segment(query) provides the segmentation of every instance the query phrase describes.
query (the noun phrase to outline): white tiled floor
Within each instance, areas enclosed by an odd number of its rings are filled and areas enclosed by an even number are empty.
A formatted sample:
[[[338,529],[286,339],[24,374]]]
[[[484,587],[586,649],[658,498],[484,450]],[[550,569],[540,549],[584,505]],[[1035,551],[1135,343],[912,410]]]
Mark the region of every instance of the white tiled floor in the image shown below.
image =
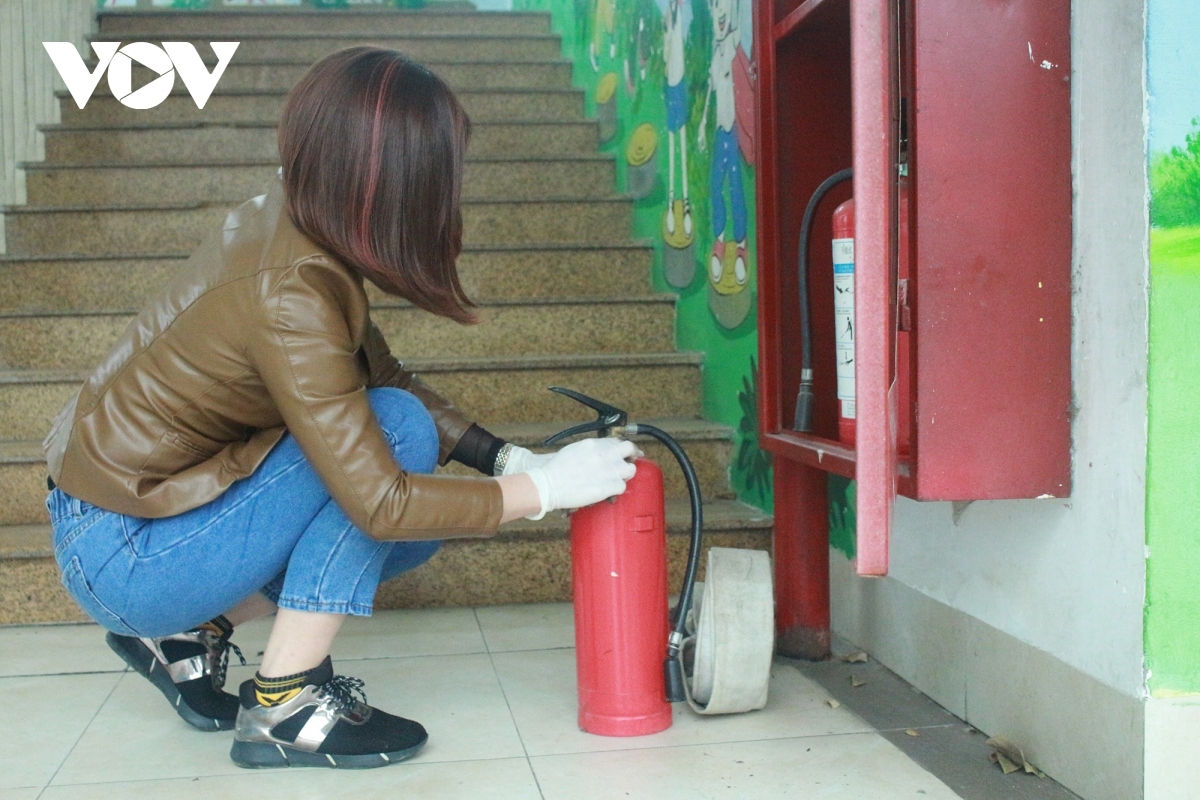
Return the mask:
[[[180,721],[146,680],[131,672],[104,646],[102,630],[92,625],[0,629],[0,800],[206,799],[244,796],[329,799],[397,796],[436,800],[451,798],[502,800],[562,800],[822,798],[954,800],[957,796],[844,708],[830,708],[824,691],[784,662],[774,668],[769,705],[761,711],[728,717],[701,717],[679,704],[671,729],[652,736],[624,739],[587,735],[576,728],[572,619],[569,604],[382,612],[372,619],[349,619],[333,653],[337,670],[364,679],[373,705],[420,721],[430,730],[430,742],[414,761],[369,771],[293,770],[254,772],[239,769],[227,758],[232,733],[199,733]],[[231,687],[251,676],[270,623],[264,621],[240,627],[235,637],[251,665],[230,669]]]

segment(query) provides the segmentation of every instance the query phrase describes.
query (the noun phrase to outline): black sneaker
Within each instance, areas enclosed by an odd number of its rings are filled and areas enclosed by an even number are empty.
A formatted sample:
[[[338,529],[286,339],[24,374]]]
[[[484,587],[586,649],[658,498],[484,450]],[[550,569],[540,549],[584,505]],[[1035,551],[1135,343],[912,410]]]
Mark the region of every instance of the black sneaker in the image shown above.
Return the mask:
[[[323,767],[357,769],[379,767],[399,762],[415,755],[427,741],[427,732],[419,723],[389,714],[367,705],[362,680],[334,675],[331,660],[327,657],[309,676],[297,695],[277,705],[265,706],[258,702],[253,679],[241,684],[240,705],[230,757],[237,765],[248,768],[295,767]],[[354,699],[354,691],[362,698],[362,702]]]
[[[238,647],[229,641],[233,628],[226,623],[219,634],[205,627],[161,638],[142,638],[123,636],[108,631],[106,638],[108,645],[134,670],[145,677],[161,691],[181,718],[198,729],[206,731],[230,730],[234,727],[239,707],[238,698],[222,690],[225,682],[229,651],[233,649],[244,666],[246,662]]]

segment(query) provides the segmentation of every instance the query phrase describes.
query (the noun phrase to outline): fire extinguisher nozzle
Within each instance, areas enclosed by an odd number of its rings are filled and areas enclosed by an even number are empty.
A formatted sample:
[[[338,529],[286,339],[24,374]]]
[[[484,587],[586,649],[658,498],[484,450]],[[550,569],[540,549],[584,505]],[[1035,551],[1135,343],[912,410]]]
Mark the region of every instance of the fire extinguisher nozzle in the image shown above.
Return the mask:
[[[802,382],[797,395],[794,418],[793,430],[800,432],[812,432],[812,409],[814,397],[811,384]]]
[[[669,657],[664,662],[664,670],[666,698],[668,702],[682,702],[686,700],[685,686],[684,684],[685,678],[682,664],[678,657]]]

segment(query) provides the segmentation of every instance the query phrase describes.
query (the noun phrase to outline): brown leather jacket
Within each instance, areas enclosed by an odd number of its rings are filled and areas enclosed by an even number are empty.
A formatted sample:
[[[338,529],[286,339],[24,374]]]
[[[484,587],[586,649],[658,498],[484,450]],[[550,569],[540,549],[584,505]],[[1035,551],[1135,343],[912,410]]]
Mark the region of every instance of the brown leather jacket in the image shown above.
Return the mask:
[[[287,430],[294,436],[335,500],[359,529],[382,541],[493,535],[502,515],[502,496],[496,480],[406,473],[398,465],[368,403],[366,388],[389,386],[410,390],[426,405],[437,426],[442,464],[471,422],[395,360],[370,316],[361,276],[334,259],[295,228],[284,209],[282,183],[277,179],[269,192],[238,207],[188,261],[182,272],[127,328],[107,358],[55,420],[44,444],[51,477],[64,492],[91,504],[128,515],[151,518],[173,516],[218,498],[234,481],[251,475]]]

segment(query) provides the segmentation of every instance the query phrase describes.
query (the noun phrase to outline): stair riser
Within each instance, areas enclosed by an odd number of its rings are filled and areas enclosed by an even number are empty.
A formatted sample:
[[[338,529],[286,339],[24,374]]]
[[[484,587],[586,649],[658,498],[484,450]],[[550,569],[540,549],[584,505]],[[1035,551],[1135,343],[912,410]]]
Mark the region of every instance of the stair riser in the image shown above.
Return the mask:
[[[417,62],[462,61],[486,62],[503,61],[551,60],[561,58],[561,41],[554,36],[496,37],[489,34],[480,36],[416,36],[373,32],[365,36],[305,37],[288,38],[230,39],[241,42],[233,58],[245,62],[280,60],[312,63],[331,53],[351,46],[372,45],[398,50]],[[210,54],[211,37],[175,36],[171,41],[190,41],[202,54]],[[131,41],[127,38],[101,34],[91,38],[96,41]]]
[[[441,77],[457,92],[497,89],[570,89],[572,84],[571,63],[561,61],[480,63],[449,61],[445,62],[426,62],[426,66]],[[218,81],[221,92],[237,91],[287,92],[312,66],[308,61],[264,63],[241,63],[236,56]],[[141,86],[158,75],[135,62],[132,71],[132,86]],[[111,95],[107,82],[103,80],[97,85],[94,96]],[[182,93],[187,91],[179,80],[175,85],[175,91]],[[204,62],[210,71],[216,66],[211,57]],[[88,61],[89,72],[95,69],[96,61]]]
[[[176,164],[257,162],[278,159],[276,130],[270,127],[213,126],[177,129],[78,130],[52,129],[45,132],[46,160],[55,163],[80,163]],[[531,157],[594,154],[598,143],[598,129],[594,122],[550,124],[480,124],[473,127],[469,157]]]
[[[571,601],[571,566],[569,541],[565,537],[546,541],[465,539],[448,541],[427,564],[382,585],[376,597],[376,608],[456,607],[515,603],[562,602]],[[701,556],[698,580],[702,580],[710,547],[723,547],[771,550],[770,531],[752,529],[741,531],[723,531],[706,534]],[[687,560],[689,541],[685,535],[673,534],[668,537],[668,592],[677,592],[682,582]]]
[[[88,254],[92,255],[137,253],[154,254],[188,252],[197,246],[204,235],[217,228],[228,212],[227,206],[180,210],[176,209],[51,211],[34,213],[12,213],[7,216],[8,249],[12,254]],[[564,202],[463,204],[465,244],[598,243],[628,239],[631,229],[631,210],[628,202]]]
[[[52,558],[0,560],[0,625],[13,624],[30,624],[56,622],[87,622],[88,618],[69,596],[61,584],[59,569]],[[103,636],[102,632],[97,630],[96,637]]]
[[[561,537],[549,540],[509,540],[461,539],[447,541],[433,558],[423,566],[381,585],[375,600],[375,609],[467,606],[541,602],[565,602],[571,600],[571,569],[569,541]],[[88,619],[61,586],[58,567],[51,558],[0,561],[0,624],[25,624],[82,621]],[[710,547],[723,547],[771,550],[771,533],[760,529],[706,533],[698,579],[702,581]],[[683,579],[689,544],[688,537],[677,533],[668,536],[668,591],[676,592]]]
[[[0,463],[0,497],[4,498],[0,505],[0,525],[39,524],[49,522],[49,517],[45,505],[47,490],[46,478],[47,470],[44,461],[33,463]]]
[[[171,41],[183,36],[274,34],[307,33],[317,31],[326,34],[341,33],[368,36],[390,33],[467,33],[497,35],[537,35],[550,33],[550,18],[548,14],[504,13],[415,13],[393,12],[341,13],[337,12],[299,13],[283,10],[264,12],[201,13],[193,15],[174,13],[167,20],[155,14],[102,14],[99,18],[99,30],[107,36],[120,34],[130,41]]]
[[[109,94],[96,93],[82,110],[70,96],[60,96],[62,124],[71,125],[121,125],[192,122],[213,123],[253,123],[273,124],[279,120],[285,98],[284,94],[250,95],[213,94],[201,110],[189,95],[184,93],[172,94],[158,106],[148,109],[128,109]],[[500,92],[494,93],[460,92],[458,96],[469,116],[475,123],[518,121],[568,121],[581,119],[583,115],[583,94],[571,91],[540,92],[531,91],[519,93]],[[177,88],[183,92],[182,82],[177,82]]]
[[[458,260],[458,273],[469,297],[485,300],[538,299],[614,295],[632,296],[648,292],[651,254],[648,249],[465,251]],[[37,261],[0,263],[0,310],[11,312],[96,312],[124,308],[140,308],[174,275],[183,260],[146,260],[58,261]],[[367,292],[374,302],[387,298],[370,284]]]
[[[371,314],[399,357],[440,358],[568,354],[575,353],[637,353],[670,351],[674,345],[673,305],[665,302],[641,303],[519,305],[481,309],[479,324],[464,326],[412,307],[377,309]],[[100,363],[133,316],[129,315],[51,316],[0,318],[0,369],[17,370],[71,369],[88,371]]]
[[[733,498],[729,485],[728,471],[730,460],[731,443],[727,440],[689,440],[681,442],[696,470],[704,501]],[[680,469],[672,455],[658,441],[637,441],[646,457],[657,463],[663,469],[665,493],[667,498],[688,498],[687,489]],[[441,469],[448,474],[470,476],[479,474],[463,465],[452,462]],[[534,447],[535,451],[546,451],[541,447]]]
[[[561,397],[545,390],[551,385],[568,386],[589,395],[619,400],[635,417],[699,417],[699,368],[690,366],[661,366],[438,372],[422,374],[423,379],[435,389],[454,401],[468,416],[484,425],[524,422],[549,422],[559,420],[574,412]],[[67,383],[0,384],[0,438],[16,440],[40,440],[49,429],[52,418],[65,404],[77,387]],[[0,519],[0,524],[19,524],[15,521]]]
[[[42,206],[96,204],[226,202],[235,203],[263,192],[279,169],[271,164],[242,166],[220,166],[89,168],[55,170],[31,169],[26,172],[27,203]],[[539,197],[577,196],[582,192],[593,191],[599,196],[611,193],[615,183],[615,167],[612,161],[562,161],[483,162],[473,161],[466,163],[463,190],[464,198],[506,198],[535,199]]]

